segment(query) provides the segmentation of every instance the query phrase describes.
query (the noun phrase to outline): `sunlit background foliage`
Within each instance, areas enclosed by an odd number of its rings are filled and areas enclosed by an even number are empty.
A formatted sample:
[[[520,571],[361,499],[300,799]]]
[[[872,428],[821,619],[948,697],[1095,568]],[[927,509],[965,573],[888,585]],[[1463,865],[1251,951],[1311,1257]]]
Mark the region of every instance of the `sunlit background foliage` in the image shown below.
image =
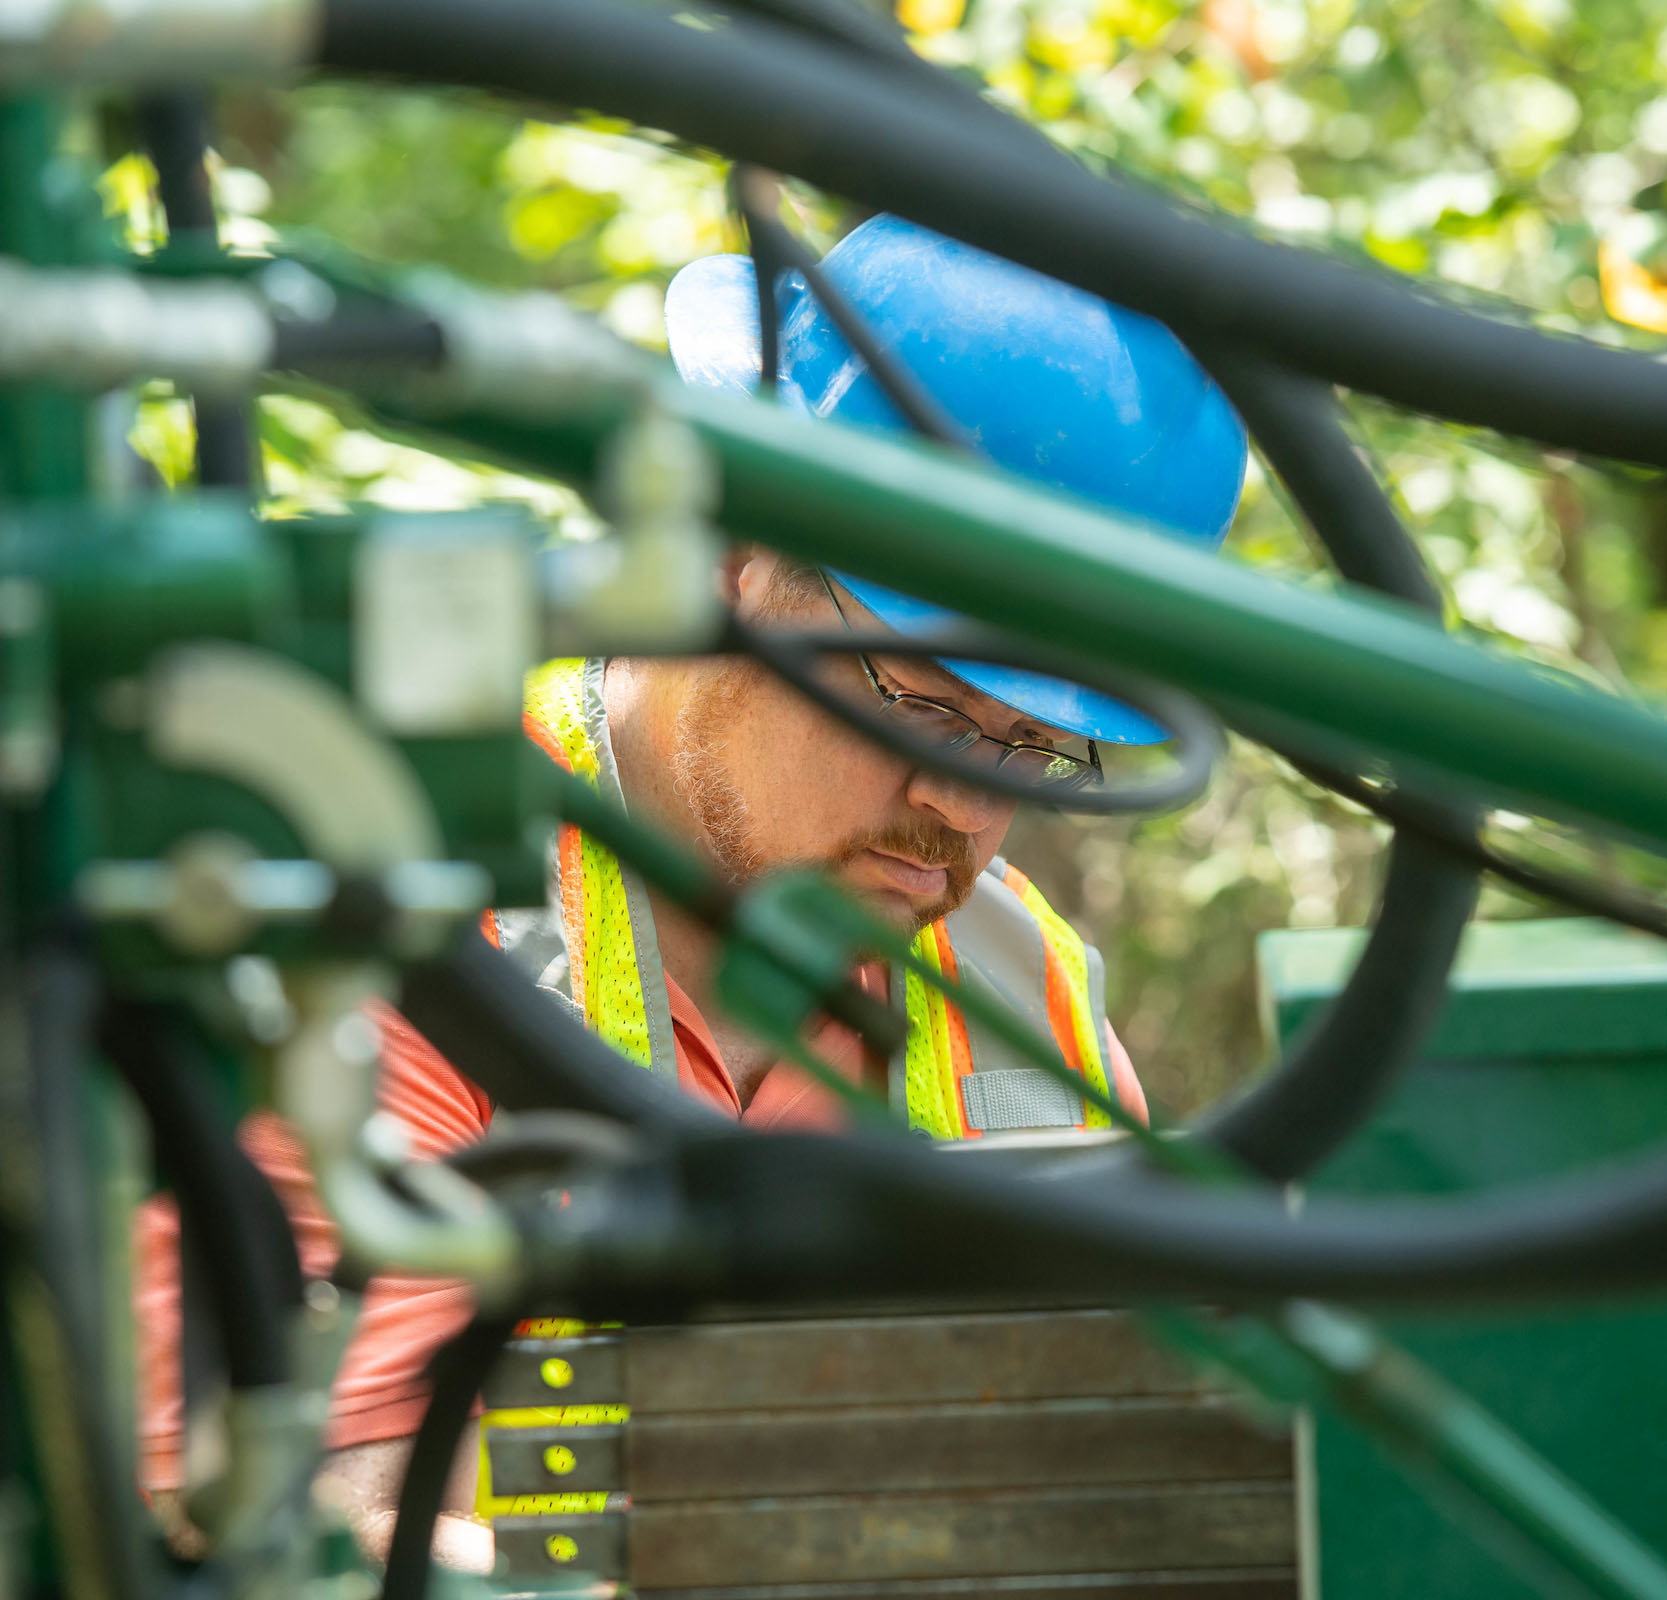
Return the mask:
[[[1248,226],[1520,304],[1542,325],[1648,346],[1666,327],[1667,34],[1660,11],[1632,0],[1248,0],[898,0],[920,52],[971,77],[1090,164],[1114,164],[1242,218]],[[244,252],[317,230],[385,263],[438,263],[486,284],[556,288],[641,345],[661,346],[663,287],[686,260],[743,242],[726,208],[724,163],[665,136],[587,115],[365,88],[318,85],[281,93],[240,92],[221,103],[218,190],[227,241]],[[1263,928],[1361,922],[1370,914],[1382,832],[1251,747],[1236,747],[1211,795],[1186,813],[1129,826],[1045,815],[1020,820],[1008,851],[1108,955],[1112,1015],[1158,1099],[1183,1110],[1222,1092],[1263,1054],[1254,1005],[1254,937]],[[1454,623],[1649,697],[1667,692],[1667,497],[1644,476],[1549,459],[1497,439],[1350,402],[1355,424],[1442,582]],[[484,496],[530,499],[563,535],[595,531],[570,492],[387,442],[309,400],[272,399],[263,406],[264,464],[277,513],[366,499],[397,506],[465,504]],[[1254,464],[1229,554],[1313,582],[1327,581],[1308,537]],[[143,408],[135,439],[171,482],[189,475],[189,420],[180,404],[159,396]],[[129,158],[106,174],[106,200],[141,247],[157,229],[144,163]],[[821,248],[862,218],[835,199],[793,189],[797,226]],[[1539,915],[1548,909],[1490,887],[1484,915]]]

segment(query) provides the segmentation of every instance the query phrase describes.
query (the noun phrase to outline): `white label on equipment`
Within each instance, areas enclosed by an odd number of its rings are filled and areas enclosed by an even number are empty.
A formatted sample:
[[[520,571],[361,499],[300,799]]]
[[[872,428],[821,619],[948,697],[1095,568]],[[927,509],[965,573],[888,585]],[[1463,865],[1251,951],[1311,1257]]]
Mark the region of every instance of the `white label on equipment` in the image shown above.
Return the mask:
[[[355,688],[361,704],[390,732],[415,736],[455,735],[503,729],[520,721],[524,675],[533,663],[536,623],[532,550],[524,534],[462,515],[368,534],[359,548],[355,576]]]

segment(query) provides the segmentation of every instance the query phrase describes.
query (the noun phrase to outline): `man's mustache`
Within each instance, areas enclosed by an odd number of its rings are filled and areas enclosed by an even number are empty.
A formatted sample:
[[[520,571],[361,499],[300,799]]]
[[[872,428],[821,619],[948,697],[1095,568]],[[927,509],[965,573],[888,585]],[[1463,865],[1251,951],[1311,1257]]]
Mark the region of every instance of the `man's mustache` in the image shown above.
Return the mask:
[[[866,850],[873,850],[905,857],[929,868],[943,868],[947,873],[949,895],[960,899],[969,890],[976,872],[972,841],[968,835],[921,818],[918,822],[893,825],[856,836],[842,848],[834,865],[846,865]]]

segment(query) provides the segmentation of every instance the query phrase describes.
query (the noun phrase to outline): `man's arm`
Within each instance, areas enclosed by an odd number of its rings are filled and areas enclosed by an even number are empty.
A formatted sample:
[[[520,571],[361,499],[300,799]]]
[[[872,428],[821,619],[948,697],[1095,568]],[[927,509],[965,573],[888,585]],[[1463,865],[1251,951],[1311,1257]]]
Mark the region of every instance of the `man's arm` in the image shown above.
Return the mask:
[[[374,1563],[385,1563],[397,1516],[398,1496],[414,1440],[408,1437],[348,1447],[328,1453],[312,1485],[316,1499],[339,1512],[352,1528],[361,1552]],[[473,1516],[478,1458],[476,1432],[471,1426],[460,1443],[447,1483],[431,1544],[433,1560],[456,1570],[487,1575],[493,1569],[495,1550],[491,1525]],[[186,1512],[182,1490],[152,1490],[151,1509],[172,1553],[186,1559],[201,1559],[209,1553],[209,1540]]]
[[[1122,1108],[1144,1125],[1149,1125],[1149,1112],[1144,1093],[1127,1052],[1124,1048],[1107,1020],[1104,1025],[1109,1081]]]
[[[320,1470],[327,1496],[346,1513],[367,1553],[380,1557],[387,1548],[404,1467],[427,1401],[426,1367],[435,1350],[468,1323],[473,1303],[464,1285],[385,1274],[372,1281],[333,1387],[328,1453]],[[171,1546],[184,1555],[201,1548],[203,1537],[187,1517],[179,1487],[184,1479],[184,1421],[180,1390],[180,1303],[178,1221],[170,1198],[158,1194],[141,1206],[134,1230],[135,1304],[140,1361],[141,1477]],[[490,1104],[397,1015],[383,1006],[376,1012],[385,1045],[378,1092],[381,1106],[406,1124],[417,1156],[432,1159],[480,1137],[490,1117]],[[304,1151],[294,1133],[269,1111],[246,1118],[239,1140],[275,1188],[292,1223],[304,1277],[327,1277],[337,1258],[336,1230],[318,1200]],[[472,1521],[476,1430],[471,1426],[451,1477],[434,1553],[450,1566],[491,1567],[491,1529]]]

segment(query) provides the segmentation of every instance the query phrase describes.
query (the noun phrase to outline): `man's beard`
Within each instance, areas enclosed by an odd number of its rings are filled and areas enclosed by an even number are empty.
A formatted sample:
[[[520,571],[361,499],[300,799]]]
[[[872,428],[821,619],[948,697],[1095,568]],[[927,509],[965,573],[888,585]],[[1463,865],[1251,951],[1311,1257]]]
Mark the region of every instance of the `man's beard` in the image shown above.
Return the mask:
[[[911,934],[956,910],[969,897],[977,875],[970,837],[917,814],[907,822],[857,833],[824,857],[765,861],[746,801],[724,769],[721,758],[729,729],[735,725],[759,671],[751,662],[723,662],[697,683],[679,710],[674,726],[673,778],[676,791],[685,799],[715,861],[733,885],[743,886],[772,869],[790,866],[818,867],[835,876],[869,849],[902,856],[925,866],[944,868],[947,878],[945,892],[927,907],[907,913],[904,926]]]

